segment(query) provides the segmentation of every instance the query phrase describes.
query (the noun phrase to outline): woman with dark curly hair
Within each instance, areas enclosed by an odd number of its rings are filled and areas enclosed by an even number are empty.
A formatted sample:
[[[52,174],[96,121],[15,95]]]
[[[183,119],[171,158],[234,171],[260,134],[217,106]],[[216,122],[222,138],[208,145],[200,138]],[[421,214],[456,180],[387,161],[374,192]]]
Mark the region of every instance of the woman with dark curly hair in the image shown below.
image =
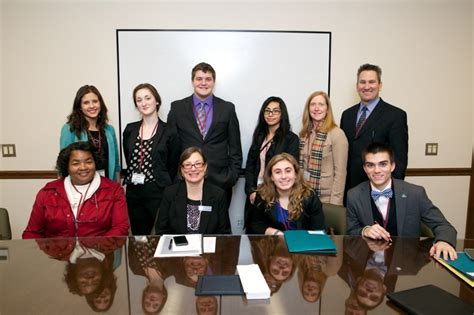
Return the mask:
[[[83,85],[77,92],[74,100],[72,112],[68,117],[68,122],[61,128],[60,143],[60,149],[63,149],[71,143],[81,141],[88,141],[93,146],[94,150],[99,156],[96,167],[99,174],[113,180],[120,181],[120,167],[117,141],[114,128],[108,124],[107,108],[103,99],[100,93],[96,87],[91,85]]]
[[[119,184],[101,176],[96,171],[96,165],[97,157],[92,146],[87,142],[75,142],[60,151],[56,165],[60,178],[48,183],[38,192],[30,217],[28,224],[23,234],[23,239],[37,238],[103,236],[124,236],[128,234],[128,212],[123,189]]]

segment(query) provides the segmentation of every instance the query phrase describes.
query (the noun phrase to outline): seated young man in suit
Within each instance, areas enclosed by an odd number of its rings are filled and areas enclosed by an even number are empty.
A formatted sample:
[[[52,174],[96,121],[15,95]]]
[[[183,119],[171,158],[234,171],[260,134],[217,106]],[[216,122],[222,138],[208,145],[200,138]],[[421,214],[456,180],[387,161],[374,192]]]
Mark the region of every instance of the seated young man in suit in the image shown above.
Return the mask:
[[[439,257],[442,252],[444,259],[456,260],[457,256],[454,248],[456,244],[456,230],[445,218],[439,209],[429,200],[423,187],[408,183],[402,180],[392,178],[392,173],[395,168],[394,156],[393,152],[388,146],[378,143],[372,143],[364,151],[362,157],[364,161],[364,170],[369,178],[369,182],[364,182],[349,190],[347,198],[347,230],[349,235],[360,235],[374,239],[391,240],[391,236],[420,236],[420,223],[422,222],[430,228],[435,236],[434,243],[430,250],[430,254]]]

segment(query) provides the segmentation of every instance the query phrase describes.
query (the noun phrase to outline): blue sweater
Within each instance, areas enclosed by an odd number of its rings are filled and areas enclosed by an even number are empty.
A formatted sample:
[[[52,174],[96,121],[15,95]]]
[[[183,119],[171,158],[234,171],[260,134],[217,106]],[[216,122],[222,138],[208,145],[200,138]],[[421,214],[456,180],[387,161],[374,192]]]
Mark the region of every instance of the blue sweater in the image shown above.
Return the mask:
[[[117,140],[114,128],[110,125],[106,124],[104,129],[107,141],[108,149],[108,172],[107,177],[113,180],[116,180],[116,173],[121,171],[119,160]],[[76,134],[70,130],[70,126],[67,122],[61,129],[60,142],[60,150],[68,146],[69,144],[80,141],[88,141],[87,131],[82,131],[80,139]]]

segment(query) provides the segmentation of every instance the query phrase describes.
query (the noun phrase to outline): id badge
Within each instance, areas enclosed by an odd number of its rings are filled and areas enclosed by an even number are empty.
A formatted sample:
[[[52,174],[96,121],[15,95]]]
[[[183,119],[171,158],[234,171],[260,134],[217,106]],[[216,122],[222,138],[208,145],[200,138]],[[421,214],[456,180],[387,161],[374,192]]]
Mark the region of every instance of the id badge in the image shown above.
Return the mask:
[[[310,173],[309,172],[305,170],[303,175],[305,180],[308,181],[310,180]]]
[[[131,178],[132,183],[136,185],[139,184],[144,184],[145,182],[145,175],[141,173],[133,173],[132,176],[132,180]]]
[[[106,177],[105,170],[106,169],[102,169],[100,170],[96,170],[99,175],[103,177]]]
[[[211,212],[212,210],[212,206],[206,206],[200,205],[199,207],[198,205],[198,210],[202,212]]]

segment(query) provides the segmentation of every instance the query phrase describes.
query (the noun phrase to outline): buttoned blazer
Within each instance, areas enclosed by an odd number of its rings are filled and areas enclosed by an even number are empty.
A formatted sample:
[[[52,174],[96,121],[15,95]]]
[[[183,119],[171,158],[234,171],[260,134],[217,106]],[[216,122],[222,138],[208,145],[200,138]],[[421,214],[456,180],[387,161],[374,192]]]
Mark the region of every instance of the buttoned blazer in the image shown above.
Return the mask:
[[[375,142],[383,143],[387,145],[394,151],[396,167],[391,176],[400,179],[404,179],[408,160],[408,134],[407,117],[406,112],[394,106],[387,103],[381,99],[356,136],[356,129],[357,115],[360,104],[356,104],[343,112],[340,126],[347,138],[349,145],[349,150],[347,166],[347,171],[346,190],[351,188],[368,179],[363,169],[363,163],[361,155],[363,151],[370,143]]]
[[[420,224],[422,222],[430,228],[435,236],[435,242],[440,240],[448,242],[454,247],[456,246],[456,239],[457,233],[453,226],[449,223],[439,209],[431,201],[428,197],[424,188],[404,181],[392,178],[396,208],[396,215],[398,236],[407,236],[420,237]],[[347,233],[350,235],[360,235],[363,228],[374,224],[374,220],[372,210],[370,192],[370,183],[366,181],[349,190],[347,198]]]
[[[157,234],[187,234],[187,189],[184,181],[180,181],[179,183],[169,186],[165,189],[159,211],[155,230]],[[203,234],[231,234],[231,229],[226,196],[224,191],[220,188],[212,184],[205,180],[203,186],[202,206],[212,206],[212,211],[201,211],[200,223],[198,233]]]
[[[196,146],[202,148],[203,152],[207,159],[208,165],[208,179],[215,184],[217,184],[226,189],[232,187],[238,179],[240,169],[242,162],[242,154],[239,124],[235,110],[235,106],[231,103],[214,96],[213,103],[213,117],[211,125],[205,138],[203,139],[196,121],[193,109],[193,97],[191,96],[180,100],[172,102],[167,123],[171,131],[177,135],[180,142],[180,152],[184,151],[187,147]]]

